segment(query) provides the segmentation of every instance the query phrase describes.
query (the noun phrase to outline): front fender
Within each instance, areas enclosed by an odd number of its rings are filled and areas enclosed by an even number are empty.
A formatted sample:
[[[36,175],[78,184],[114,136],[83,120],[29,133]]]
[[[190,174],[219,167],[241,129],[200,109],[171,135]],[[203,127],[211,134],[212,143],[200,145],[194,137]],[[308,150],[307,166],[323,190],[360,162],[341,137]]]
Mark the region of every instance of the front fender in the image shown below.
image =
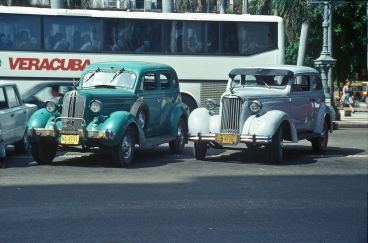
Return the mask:
[[[253,115],[248,118],[244,124],[242,131],[242,134],[249,135],[256,135],[273,136],[281,124],[286,123],[290,130],[291,139],[294,143],[298,141],[296,130],[294,125],[289,115],[282,111],[277,110],[273,110],[264,114],[258,115]]]
[[[332,121],[329,107],[325,104],[321,104],[318,110],[317,118],[316,119],[315,126],[313,130],[314,133],[322,133],[324,124],[325,120],[331,133],[333,131],[332,126]]]
[[[56,112],[52,113],[48,112],[45,108],[42,108],[33,113],[33,114],[29,119],[27,123],[27,129],[30,128],[45,128],[49,121],[52,116],[60,116],[60,113]],[[30,142],[37,141],[38,139],[38,137],[32,137],[30,136],[29,138]]]
[[[191,112],[188,122],[189,133],[193,135],[195,135],[199,133],[203,134],[216,133],[220,132],[220,124],[219,115],[216,113],[209,111],[205,108],[197,108]]]
[[[133,116],[130,112],[124,111],[118,111],[111,113],[110,116],[106,117],[99,124],[95,124],[93,121],[87,125],[87,130],[109,130],[116,134],[114,140],[102,140],[101,143],[107,146],[113,146],[119,143],[121,140],[128,126],[129,126],[133,123],[138,130],[139,136],[140,138],[145,135],[135,116]]]

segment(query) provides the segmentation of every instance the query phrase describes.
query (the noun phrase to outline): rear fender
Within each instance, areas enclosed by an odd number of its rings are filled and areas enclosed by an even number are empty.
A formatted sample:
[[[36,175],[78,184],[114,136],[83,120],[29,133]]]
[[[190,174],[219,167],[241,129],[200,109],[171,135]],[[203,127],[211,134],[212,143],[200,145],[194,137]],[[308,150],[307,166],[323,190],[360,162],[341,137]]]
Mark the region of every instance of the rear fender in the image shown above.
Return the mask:
[[[326,121],[328,126],[329,131],[332,133],[333,129],[331,116],[330,114],[330,110],[328,106],[324,104],[322,104],[319,108],[317,118],[313,132],[316,133],[322,133],[324,124],[325,120]]]
[[[170,118],[170,127],[168,132],[175,137],[177,133],[177,129],[178,121],[182,116],[187,127],[188,125],[188,117],[187,112],[182,105],[177,104],[172,110]],[[188,126],[187,129],[188,131]]]

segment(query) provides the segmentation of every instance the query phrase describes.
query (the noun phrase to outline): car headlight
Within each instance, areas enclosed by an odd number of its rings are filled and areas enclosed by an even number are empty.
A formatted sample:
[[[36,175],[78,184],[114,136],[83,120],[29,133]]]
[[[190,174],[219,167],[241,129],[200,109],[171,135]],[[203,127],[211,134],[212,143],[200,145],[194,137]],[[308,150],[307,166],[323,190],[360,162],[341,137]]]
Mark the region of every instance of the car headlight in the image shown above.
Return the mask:
[[[208,110],[212,110],[216,108],[217,104],[215,101],[216,100],[211,99],[207,99],[205,102],[205,108]]]
[[[45,103],[45,107],[48,112],[52,113],[56,111],[57,110],[58,104],[56,102],[51,100],[52,101],[48,101]]]
[[[262,103],[260,101],[256,100],[255,100],[249,105],[249,109],[253,112],[255,113],[260,111],[262,108]]]
[[[96,100],[93,100],[91,101],[89,106],[91,111],[94,112],[99,112],[102,108],[102,103],[100,101]]]

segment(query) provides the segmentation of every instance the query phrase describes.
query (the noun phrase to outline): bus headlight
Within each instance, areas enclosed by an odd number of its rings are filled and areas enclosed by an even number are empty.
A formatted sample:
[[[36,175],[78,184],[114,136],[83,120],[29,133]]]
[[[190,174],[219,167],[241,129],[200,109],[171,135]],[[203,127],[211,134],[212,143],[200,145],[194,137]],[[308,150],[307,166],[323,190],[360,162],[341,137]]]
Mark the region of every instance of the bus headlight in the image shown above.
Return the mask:
[[[52,113],[56,111],[57,110],[58,104],[56,102],[51,100],[52,101],[48,101],[45,103],[45,107],[48,112]]]
[[[253,112],[255,113],[260,111],[262,108],[262,103],[260,101],[256,100],[255,100],[249,105],[249,109]]]
[[[92,100],[90,103],[89,107],[92,112],[99,112],[102,108],[102,103],[100,101],[96,100]]]
[[[205,108],[208,110],[212,110],[216,108],[217,104],[215,100],[211,99],[207,99],[205,102]]]

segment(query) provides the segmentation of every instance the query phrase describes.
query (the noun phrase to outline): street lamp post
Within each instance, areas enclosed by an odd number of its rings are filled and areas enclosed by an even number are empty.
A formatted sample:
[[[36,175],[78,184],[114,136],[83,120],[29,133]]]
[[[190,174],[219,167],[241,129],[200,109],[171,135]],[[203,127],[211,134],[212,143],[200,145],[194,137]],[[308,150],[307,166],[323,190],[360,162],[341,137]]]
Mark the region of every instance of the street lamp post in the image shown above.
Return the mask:
[[[330,55],[328,47],[328,28],[330,24],[330,16],[329,16],[333,9],[334,5],[340,4],[344,4],[346,1],[322,0],[312,0],[307,3],[314,4],[323,4],[323,21],[322,25],[323,29],[323,43],[321,55],[318,59],[314,60],[315,66],[321,70],[321,74],[323,83],[323,87],[326,99],[326,104],[328,105],[333,116],[332,119],[335,120],[340,120],[340,112],[335,105],[333,95],[328,84],[328,74],[331,68],[334,68],[336,63],[336,59],[333,59]],[[331,81],[331,85],[333,85],[332,80]]]

